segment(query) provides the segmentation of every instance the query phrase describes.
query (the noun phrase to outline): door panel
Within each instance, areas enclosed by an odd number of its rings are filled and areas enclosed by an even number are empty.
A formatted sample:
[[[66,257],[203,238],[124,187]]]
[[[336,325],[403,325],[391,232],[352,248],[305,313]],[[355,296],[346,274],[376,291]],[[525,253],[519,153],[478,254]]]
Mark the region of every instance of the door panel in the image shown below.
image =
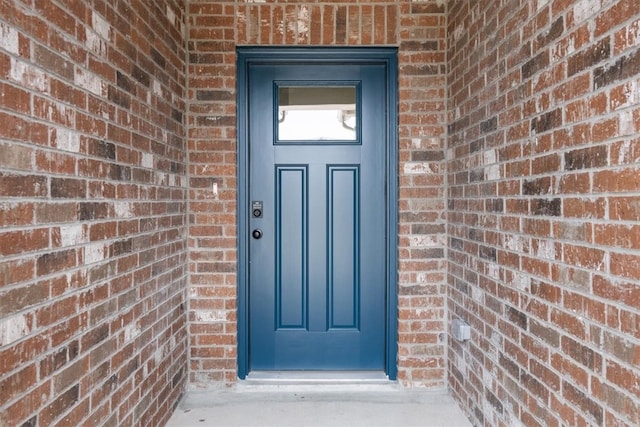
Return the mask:
[[[329,305],[328,309],[330,329],[347,328],[358,329],[360,317],[360,301],[359,297],[360,279],[360,236],[359,217],[360,206],[359,189],[359,165],[344,165],[342,166],[328,166],[328,186],[327,210],[329,214],[327,235],[328,239],[327,261],[328,267],[327,285],[329,294]]]
[[[249,200],[263,203],[263,216],[249,218],[249,228],[262,231],[260,239],[250,237],[248,289],[249,313],[249,370],[385,370],[386,296],[385,138],[387,134],[385,111],[385,67],[381,65],[290,64],[252,64],[248,69]],[[355,141],[277,141],[276,131],[278,119],[278,86],[325,86],[332,89],[346,84],[358,87],[359,133]]]
[[[307,179],[308,174],[306,166],[290,166],[276,165],[276,207],[275,218],[277,222],[276,229],[275,259],[276,270],[275,283],[277,296],[276,313],[278,318],[277,329],[298,328],[307,329],[308,300],[307,296],[308,282],[308,256],[307,243],[309,239],[307,223],[308,212],[307,189],[308,184]]]

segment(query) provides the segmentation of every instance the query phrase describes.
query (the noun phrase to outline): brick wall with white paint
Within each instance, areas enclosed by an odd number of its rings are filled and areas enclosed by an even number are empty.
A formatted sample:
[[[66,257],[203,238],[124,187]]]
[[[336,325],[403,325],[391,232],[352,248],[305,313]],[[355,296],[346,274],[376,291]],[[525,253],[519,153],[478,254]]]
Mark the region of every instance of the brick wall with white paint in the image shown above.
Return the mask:
[[[448,199],[449,317],[465,319],[473,328],[470,342],[449,341],[448,362],[450,387],[477,426],[548,426],[571,425],[623,426],[640,425],[640,218],[640,30],[640,8],[636,0],[557,0],[453,1],[448,4],[448,98],[449,102]]]
[[[446,388],[445,371],[445,226],[444,151],[446,130],[445,99],[445,5],[443,1],[425,1],[285,2],[221,2],[209,0],[194,0],[189,3],[189,60],[190,238],[190,381],[200,387],[237,381],[236,268],[236,199],[237,195],[236,146],[236,47],[246,45],[293,46],[399,46],[399,52],[399,231],[399,299],[398,376],[403,385],[434,388]]]
[[[185,4],[181,0],[157,2],[132,1],[29,1],[9,0],[0,2],[0,425],[5,426],[147,426],[164,424],[185,387],[187,360],[186,311],[187,269],[185,102]]]

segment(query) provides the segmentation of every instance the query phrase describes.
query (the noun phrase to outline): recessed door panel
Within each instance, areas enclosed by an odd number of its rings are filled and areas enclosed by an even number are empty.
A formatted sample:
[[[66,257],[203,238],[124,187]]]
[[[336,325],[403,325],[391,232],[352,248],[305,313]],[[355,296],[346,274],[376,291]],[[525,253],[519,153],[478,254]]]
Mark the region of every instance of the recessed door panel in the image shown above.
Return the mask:
[[[328,166],[328,199],[327,203],[328,217],[328,280],[329,302],[328,312],[330,328],[358,329],[359,325],[360,301],[360,205],[359,165],[345,166]]]
[[[276,208],[275,217],[277,221],[275,230],[276,236],[275,259],[276,267],[276,284],[277,302],[276,311],[278,320],[277,329],[296,328],[307,328],[308,250],[307,246],[308,238],[307,218],[308,214],[307,191],[307,168],[303,166],[289,166],[277,165],[275,169],[276,173]]]
[[[387,131],[385,66],[380,64],[297,64],[257,63],[248,66],[248,203],[259,200],[263,209],[260,216],[250,215],[248,223],[248,370],[385,370],[386,305],[386,160],[385,156]],[[306,118],[293,113],[301,110],[314,113]],[[311,117],[329,121],[319,127]]]

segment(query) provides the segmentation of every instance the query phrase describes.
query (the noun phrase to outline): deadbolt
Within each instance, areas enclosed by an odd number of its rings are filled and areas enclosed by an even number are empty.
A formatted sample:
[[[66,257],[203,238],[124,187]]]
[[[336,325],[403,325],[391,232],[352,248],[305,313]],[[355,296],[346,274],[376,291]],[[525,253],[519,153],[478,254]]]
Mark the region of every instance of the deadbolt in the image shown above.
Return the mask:
[[[261,238],[263,234],[261,230],[260,229],[256,229],[252,231],[252,237],[255,239],[259,239]]]

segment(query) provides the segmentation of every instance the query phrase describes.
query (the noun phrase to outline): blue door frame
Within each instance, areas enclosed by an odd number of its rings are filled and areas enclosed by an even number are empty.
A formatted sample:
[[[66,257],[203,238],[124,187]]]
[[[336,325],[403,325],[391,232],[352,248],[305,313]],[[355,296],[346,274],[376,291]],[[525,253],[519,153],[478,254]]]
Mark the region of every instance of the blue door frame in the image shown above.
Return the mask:
[[[249,66],[256,64],[284,64],[288,63],[313,64],[373,64],[384,65],[386,72],[386,108],[387,116],[385,158],[386,247],[385,302],[386,315],[385,328],[385,372],[390,380],[395,380],[397,376],[397,277],[398,184],[397,163],[398,159],[397,122],[397,50],[393,48],[326,48],[322,47],[300,48],[245,47],[237,49],[238,81],[238,96],[237,100],[238,122],[238,309],[238,377],[243,380],[249,372],[249,267],[248,262],[250,206],[249,195],[249,93],[248,88]]]

